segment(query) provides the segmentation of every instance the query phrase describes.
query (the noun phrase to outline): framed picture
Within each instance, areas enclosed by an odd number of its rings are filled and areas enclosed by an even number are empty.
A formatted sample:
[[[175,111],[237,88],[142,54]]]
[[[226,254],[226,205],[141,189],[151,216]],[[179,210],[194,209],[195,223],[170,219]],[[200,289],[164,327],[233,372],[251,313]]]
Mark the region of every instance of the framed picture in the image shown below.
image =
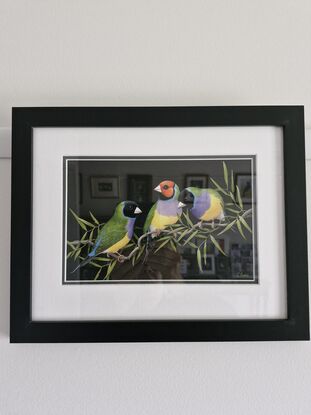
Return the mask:
[[[231,275],[230,269],[231,267],[231,262],[229,257],[226,257],[220,254],[218,255],[217,255],[215,259],[216,265],[216,273],[219,277],[220,278],[225,278],[229,276],[227,275]]]
[[[114,198],[118,198],[119,196],[119,181],[118,177],[102,176],[94,176],[90,178],[91,186],[91,197],[94,198],[105,198],[109,199]]]
[[[11,291],[11,342],[210,341],[275,340],[309,340],[308,283],[305,196],[304,133],[303,107],[202,107],[150,108],[13,108],[12,172]],[[85,185],[91,176],[95,197],[78,184],[81,174]]]
[[[204,174],[193,174],[189,175],[186,175],[185,178],[185,188],[190,187],[208,188],[208,176]]]
[[[248,173],[237,173],[236,176],[236,189],[239,189],[241,199],[242,199],[243,203],[252,203],[252,176]]]
[[[201,272],[202,274],[211,275],[215,275],[215,256],[210,254],[206,254],[204,257],[204,260],[201,266],[202,268]]]
[[[152,175],[144,175],[141,174],[137,175],[127,175],[128,188],[128,192],[127,197],[129,200],[134,200],[138,203],[144,204],[151,203],[152,199]]]

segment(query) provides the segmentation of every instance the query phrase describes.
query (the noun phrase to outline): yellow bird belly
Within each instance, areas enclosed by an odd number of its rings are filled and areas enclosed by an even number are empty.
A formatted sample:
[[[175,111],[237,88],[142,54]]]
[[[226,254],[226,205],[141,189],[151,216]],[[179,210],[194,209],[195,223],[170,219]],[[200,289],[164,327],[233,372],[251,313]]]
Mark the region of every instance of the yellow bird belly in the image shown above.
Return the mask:
[[[123,248],[128,244],[130,240],[126,234],[121,240],[113,245],[104,252],[109,253],[115,253],[122,249]]]
[[[164,229],[167,226],[172,225],[176,223],[178,219],[178,216],[167,216],[161,215],[157,212],[155,212],[154,216],[151,223],[150,227],[152,231],[159,229],[160,230]]]
[[[200,217],[200,220],[207,221],[208,221],[220,218],[223,216],[223,208],[221,203],[220,200],[212,195],[211,198],[211,205],[209,209]]]

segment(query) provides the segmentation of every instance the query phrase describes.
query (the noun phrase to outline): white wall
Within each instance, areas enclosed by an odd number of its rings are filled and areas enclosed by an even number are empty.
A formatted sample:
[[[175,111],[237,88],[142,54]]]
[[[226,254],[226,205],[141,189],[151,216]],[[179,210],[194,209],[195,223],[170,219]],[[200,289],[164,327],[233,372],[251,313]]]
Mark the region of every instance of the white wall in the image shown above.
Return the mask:
[[[11,106],[24,105],[170,105],[305,104],[307,126],[311,127],[311,0],[192,0],[130,0],[19,0],[0,0],[0,127],[10,127]],[[1,220],[0,247],[0,415],[123,414],[261,414],[304,415],[311,412],[311,347],[310,342],[166,344],[98,344],[12,345],[8,344],[9,318],[9,187],[10,159],[0,159]],[[0,141],[0,158],[6,154],[6,140]],[[306,170],[309,178],[311,173],[311,159]],[[307,179],[310,195],[311,179]]]

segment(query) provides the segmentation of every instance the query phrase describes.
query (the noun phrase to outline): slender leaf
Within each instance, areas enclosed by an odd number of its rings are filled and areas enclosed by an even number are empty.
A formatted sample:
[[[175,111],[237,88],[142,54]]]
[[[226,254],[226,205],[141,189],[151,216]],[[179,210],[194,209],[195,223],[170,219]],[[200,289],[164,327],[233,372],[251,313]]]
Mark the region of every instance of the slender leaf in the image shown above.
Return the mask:
[[[235,214],[240,213],[240,211],[230,208],[226,207],[226,210],[231,212],[232,213],[237,213]]]
[[[203,248],[204,264],[206,267],[207,261],[207,243],[205,240]]]
[[[222,231],[218,233],[218,236],[221,235],[229,230],[235,225],[236,221],[235,219],[234,221],[233,221],[226,226]]]
[[[177,239],[178,242],[181,241],[182,238],[187,234],[188,234],[189,230],[188,227],[185,231],[184,229],[184,233],[183,231]]]
[[[136,260],[137,254],[134,254],[131,261],[132,262],[132,266],[134,267]]]
[[[202,273],[203,270],[202,269],[202,263],[201,252],[199,248],[197,250],[197,260],[199,268],[199,269]]]
[[[251,233],[252,233],[252,230],[246,221],[241,215],[239,218],[239,219],[246,229]]]
[[[113,262],[112,260],[108,268],[105,276],[105,280],[109,279],[109,277],[111,274],[117,262],[117,260],[113,260]]]
[[[191,240],[192,239],[196,236],[199,231],[197,230],[193,232],[187,239],[184,243],[183,246],[188,245]]]
[[[75,213],[72,209],[69,209],[70,211],[73,215],[76,220],[81,228],[86,231],[87,231],[87,228],[83,222]]]
[[[97,280],[99,277],[102,270],[102,268],[100,268],[96,274],[94,280]]]
[[[216,186],[217,190],[224,194],[225,195],[227,195],[227,193],[216,181],[212,178],[210,178],[210,179],[215,186]]]
[[[193,226],[193,222],[191,220],[189,216],[189,213],[187,212],[183,212],[183,214],[186,219],[186,220],[191,227]]]
[[[160,246],[153,252],[155,253],[159,251],[161,249],[166,245],[167,245],[168,242],[169,244],[170,239],[166,239],[165,241],[160,244]]]
[[[172,239],[170,241],[170,245],[175,253],[176,251],[177,253],[177,249]]]
[[[74,260],[76,260],[80,254],[82,249],[83,248],[79,248],[79,250],[78,248],[74,256]]]
[[[102,265],[100,265],[93,261],[91,261],[90,264],[91,265],[95,267],[96,268],[102,268]]]
[[[137,256],[137,262],[143,253],[145,249],[145,245],[144,245],[139,252]]]
[[[102,262],[110,262],[111,260],[110,258],[102,257],[103,256],[99,256],[95,258],[97,259],[95,260]]]
[[[80,221],[86,225],[93,228],[96,226],[90,222],[84,219],[80,218],[79,219]]]
[[[85,240],[88,232],[85,232],[82,237],[81,240],[81,242]]]
[[[226,163],[223,160],[224,179],[224,180],[226,184],[228,190],[228,171]]]
[[[238,203],[241,209],[243,209],[243,203],[241,198],[240,191],[238,186],[236,186],[236,191]]]
[[[237,227],[241,235],[245,240],[246,238],[242,228],[241,224],[239,220],[237,220]]]
[[[169,239],[171,239],[171,236],[165,236],[163,237],[162,237],[158,239],[157,238],[157,242],[159,242]]]
[[[67,241],[67,243],[70,247],[73,251],[75,249],[75,245],[73,244],[69,241]]]
[[[235,188],[234,181],[234,177],[233,170],[231,170],[231,192],[234,192]]]
[[[210,235],[211,240],[215,246],[223,255],[227,256],[227,255],[222,249],[217,241],[213,236],[214,235]]]
[[[91,217],[94,222],[98,225],[99,225],[99,222],[96,218],[92,213],[93,212],[89,211]]]

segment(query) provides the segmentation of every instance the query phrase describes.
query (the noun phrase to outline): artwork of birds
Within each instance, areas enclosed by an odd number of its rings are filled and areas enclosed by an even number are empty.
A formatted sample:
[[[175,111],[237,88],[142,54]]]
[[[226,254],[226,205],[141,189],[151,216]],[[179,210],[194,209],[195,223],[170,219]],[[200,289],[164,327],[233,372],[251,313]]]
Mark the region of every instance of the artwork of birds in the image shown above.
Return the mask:
[[[134,230],[134,225],[138,214],[142,213],[135,201],[123,201],[117,205],[114,214],[111,218],[102,228],[99,233],[94,245],[87,258],[79,264],[79,265],[73,272],[89,263],[93,258],[102,253],[111,254],[118,254],[118,251],[126,246],[132,238]]]
[[[185,189],[193,198],[193,206],[190,210],[191,214],[197,219],[203,222],[210,221],[214,221],[215,219],[222,220],[224,217],[224,202],[222,196],[216,190],[208,188],[204,189],[199,188],[195,187],[189,187]]]
[[[144,233],[151,232],[155,232],[151,236],[154,238],[167,226],[175,224],[182,212],[182,207],[187,206],[183,203],[178,201],[178,198],[180,194],[180,190],[177,184],[173,181],[169,180],[165,180],[160,183],[154,190],[160,193],[158,201],[153,205],[148,214],[144,226]]]

